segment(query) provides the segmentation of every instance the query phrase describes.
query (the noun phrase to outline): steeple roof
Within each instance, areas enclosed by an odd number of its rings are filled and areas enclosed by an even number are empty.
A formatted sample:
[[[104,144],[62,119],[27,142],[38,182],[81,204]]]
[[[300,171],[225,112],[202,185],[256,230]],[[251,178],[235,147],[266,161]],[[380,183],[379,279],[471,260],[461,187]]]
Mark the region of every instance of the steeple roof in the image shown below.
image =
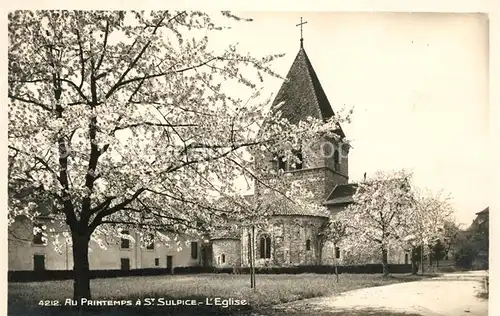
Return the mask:
[[[308,116],[325,121],[335,115],[324,91],[301,42],[301,46],[299,51],[273,103],[271,108],[273,112],[281,111],[282,117],[287,118],[290,122],[295,124],[302,120],[305,120]],[[345,137],[340,124],[337,131],[341,137]],[[285,103],[280,105],[281,101]]]

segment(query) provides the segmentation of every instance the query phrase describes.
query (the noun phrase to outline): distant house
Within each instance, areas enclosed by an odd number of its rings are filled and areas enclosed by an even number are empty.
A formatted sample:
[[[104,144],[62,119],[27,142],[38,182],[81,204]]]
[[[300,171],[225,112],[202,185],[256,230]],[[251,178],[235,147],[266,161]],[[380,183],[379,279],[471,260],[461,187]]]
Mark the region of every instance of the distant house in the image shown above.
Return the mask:
[[[472,235],[471,235],[477,247],[478,253],[473,263],[473,267],[481,269],[488,269],[489,265],[489,207],[486,207],[485,209],[477,213],[475,218],[470,228]]]
[[[477,213],[476,214],[476,220],[481,223],[483,223],[489,221],[489,207],[486,207],[485,209]]]

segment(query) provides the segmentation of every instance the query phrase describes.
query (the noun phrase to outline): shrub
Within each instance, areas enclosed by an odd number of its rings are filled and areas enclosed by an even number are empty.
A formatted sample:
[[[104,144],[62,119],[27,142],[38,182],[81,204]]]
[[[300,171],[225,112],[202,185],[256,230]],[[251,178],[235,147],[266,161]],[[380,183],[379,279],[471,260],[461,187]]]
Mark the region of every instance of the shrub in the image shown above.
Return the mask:
[[[65,280],[73,278],[73,270],[47,270],[43,271],[8,271],[8,282],[29,282],[36,281]],[[258,274],[302,274],[306,273],[319,274],[335,274],[335,266],[331,265],[325,265],[323,266],[301,266],[279,267],[256,267],[254,271]],[[171,274],[171,271],[164,268],[150,268],[146,269],[116,270],[91,270],[91,278],[110,278],[132,276],[143,276],[166,275]],[[197,266],[199,267],[175,267],[172,274],[198,274],[202,273],[243,274],[250,274],[250,267],[244,267],[236,268],[230,267],[218,268]],[[382,274],[382,265],[378,264],[367,264],[365,265],[345,265],[337,267],[338,274]],[[389,264],[389,270],[391,274],[411,273],[411,265],[399,264]]]

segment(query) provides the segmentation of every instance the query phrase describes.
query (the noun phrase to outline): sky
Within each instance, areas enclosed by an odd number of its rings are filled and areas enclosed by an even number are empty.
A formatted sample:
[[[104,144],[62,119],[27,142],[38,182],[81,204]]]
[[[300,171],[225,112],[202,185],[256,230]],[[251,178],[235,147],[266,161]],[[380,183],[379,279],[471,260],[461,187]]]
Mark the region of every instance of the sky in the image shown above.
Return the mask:
[[[488,152],[489,137],[488,72],[488,21],[486,16],[478,14],[413,13],[271,12],[234,12],[238,15],[252,18],[254,22],[238,22],[219,39],[221,43],[239,43],[240,51],[249,52],[256,57],[268,54],[285,53],[285,57],[274,63],[274,69],[284,77],[299,50],[300,28],[296,26],[302,17],[307,23],[303,27],[304,47],[334,110],[353,108],[352,123],[342,127],[353,146],[349,159],[349,175],[351,183],[361,179],[364,173],[371,174],[378,170],[394,170],[404,168],[413,171],[416,186],[436,192],[441,190],[450,195],[457,222],[467,225],[474,219],[476,213],[488,206],[491,186]],[[274,79],[266,82],[263,95],[276,94],[281,84],[280,80]]]

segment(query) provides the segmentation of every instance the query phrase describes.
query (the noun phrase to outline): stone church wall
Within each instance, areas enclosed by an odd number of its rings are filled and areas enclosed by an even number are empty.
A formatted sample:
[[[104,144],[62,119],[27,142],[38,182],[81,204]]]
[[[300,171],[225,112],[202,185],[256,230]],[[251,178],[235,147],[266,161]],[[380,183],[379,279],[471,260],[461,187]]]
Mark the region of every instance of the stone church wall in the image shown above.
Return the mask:
[[[318,263],[317,258],[317,235],[319,228],[326,218],[310,216],[275,216],[270,220],[270,224],[268,228],[260,230],[256,230],[254,249],[256,256],[256,266],[284,266],[307,265],[314,265]],[[242,237],[242,266],[249,266],[249,242],[248,235],[250,230],[244,229]],[[260,241],[262,236],[269,236],[271,239],[271,258],[265,258],[260,252]]]
[[[241,266],[241,240],[233,239],[216,239],[212,241],[212,265],[215,267],[237,267]]]

